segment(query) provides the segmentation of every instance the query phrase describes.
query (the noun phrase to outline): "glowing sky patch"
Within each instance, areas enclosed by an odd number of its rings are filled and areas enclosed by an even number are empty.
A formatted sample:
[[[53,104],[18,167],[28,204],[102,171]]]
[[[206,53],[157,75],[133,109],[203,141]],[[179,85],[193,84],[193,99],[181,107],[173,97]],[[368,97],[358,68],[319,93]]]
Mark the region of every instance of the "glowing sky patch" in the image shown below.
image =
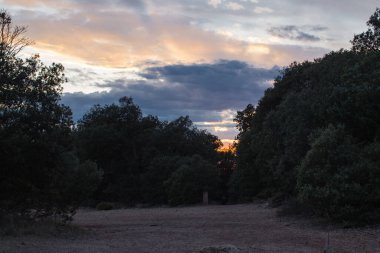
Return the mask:
[[[29,26],[28,36],[36,42],[22,54],[26,55],[38,52],[45,63],[60,62],[65,66],[69,81],[64,87],[63,101],[72,107],[75,117],[79,118],[91,105],[117,102],[121,95],[133,96],[145,114],[151,113],[168,120],[188,114],[200,128],[204,128],[218,135],[227,142],[232,140],[236,134],[232,120],[235,113],[249,103],[255,104],[262,95],[265,89],[271,86],[280,69],[294,61],[312,60],[332,50],[351,47],[349,42],[353,35],[366,29],[365,23],[378,4],[377,0],[314,1],[294,0],[290,1],[276,0],[61,0],[0,0],[1,6],[10,12],[16,24]]]

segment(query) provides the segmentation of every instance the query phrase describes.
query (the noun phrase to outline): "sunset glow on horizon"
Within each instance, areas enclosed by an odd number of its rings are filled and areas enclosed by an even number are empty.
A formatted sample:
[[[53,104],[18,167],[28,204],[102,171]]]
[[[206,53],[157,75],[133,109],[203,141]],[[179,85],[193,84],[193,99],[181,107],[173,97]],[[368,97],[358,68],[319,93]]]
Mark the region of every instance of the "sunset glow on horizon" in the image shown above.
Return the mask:
[[[59,62],[63,64],[68,81],[64,86],[62,101],[72,108],[75,120],[79,119],[92,105],[116,103],[121,96],[131,96],[145,114],[157,115],[164,120],[172,120],[182,115],[188,115],[197,127],[207,130],[216,135],[226,144],[232,144],[237,133],[233,119],[237,110],[242,110],[249,103],[255,105],[263,95],[265,90],[273,84],[273,79],[280,74],[280,70],[294,61],[314,60],[333,50],[350,47],[350,41],[354,35],[367,29],[365,23],[378,4],[376,0],[354,1],[323,1],[238,0],[194,0],[190,1],[160,0],[8,0],[0,0],[2,8],[8,11],[13,18],[14,24],[28,26],[27,36],[36,43],[22,53],[27,56],[38,52],[45,63]]]

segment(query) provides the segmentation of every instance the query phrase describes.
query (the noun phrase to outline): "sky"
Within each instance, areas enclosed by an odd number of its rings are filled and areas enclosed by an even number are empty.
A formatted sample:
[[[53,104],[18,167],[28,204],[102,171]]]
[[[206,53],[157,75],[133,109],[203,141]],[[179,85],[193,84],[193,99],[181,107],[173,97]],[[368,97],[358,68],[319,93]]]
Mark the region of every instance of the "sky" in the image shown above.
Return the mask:
[[[163,120],[172,120],[188,114],[197,127],[208,130],[227,143],[231,142],[237,134],[233,120],[237,110],[243,110],[248,103],[256,105],[266,89],[273,85],[273,79],[279,75],[281,70],[292,62],[316,59],[333,50],[348,49],[353,35],[365,31],[368,18],[380,4],[376,0],[181,0],[0,0],[0,6],[11,14],[14,24],[28,26],[27,36],[35,43],[23,52],[25,56],[37,53],[46,64],[58,62],[63,64],[68,81],[64,86],[62,101],[73,109],[74,119],[78,119],[95,104],[115,104],[121,96],[131,96],[145,115],[156,115]]]

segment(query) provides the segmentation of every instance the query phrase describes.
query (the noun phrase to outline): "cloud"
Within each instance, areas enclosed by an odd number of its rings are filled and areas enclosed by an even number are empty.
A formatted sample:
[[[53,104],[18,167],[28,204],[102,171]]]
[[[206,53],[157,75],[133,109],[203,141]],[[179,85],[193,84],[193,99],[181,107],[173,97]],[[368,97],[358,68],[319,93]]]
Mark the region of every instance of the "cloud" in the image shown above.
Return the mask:
[[[361,32],[366,21],[379,0],[357,1],[352,0],[342,1],[319,0],[321,1],[206,0],[180,1],[174,0],[0,0],[3,7],[10,11],[16,24],[29,26],[29,37],[35,40],[35,52],[40,52],[43,59],[47,58],[41,53],[52,52],[62,57],[50,57],[51,61],[60,61],[65,58],[66,73],[70,80],[70,85],[66,85],[64,101],[73,105],[75,115],[81,115],[93,104],[113,103],[121,96],[132,95],[145,112],[159,115],[168,118],[189,113],[198,122],[219,121],[226,118],[225,112],[242,108],[249,102],[254,103],[270,81],[253,82],[259,80],[252,73],[268,73],[274,65],[284,66],[294,61],[310,60],[322,56],[330,50],[348,46],[353,34]],[[209,128],[219,131],[231,127],[219,124]],[[224,62],[213,62],[218,59],[230,59]],[[136,69],[127,74],[126,68]],[[297,26],[284,26],[284,24],[297,24]],[[218,90],[225,85],[227,91]],[[131,77],[137,73],[138,78]],[[234,65],[222,69],[229,64]],[[250,88],[244,88],[246,83]]]
[[[42,7],[43,6],[47,6],[58,9],[64,7],[71,6],[75,6],[79,8],[83,7],[84,5],[88,6],[89,5],[105,6],[116,5],[128,6],[134,9],[140,9],[138,10],[144,9],[145,5],[144,0],[64,0],[60,1],[42,0],[2,0],[5,4],[9,4],[27,7],[36,6]]]
[[[273,11],[273,9],[266,7],[257,7],[254,9],[254,13],[259,14],[272,13]]]
[[[293,40],[304,41],[313,41],[313,42],[322,40],[321,39],[321,38],[311,33],[302,31],[302,29],[306,29],[315,32],[323,31],[327,29],[326,27],[317,26],[309,27],[301,27],[292,25],[289,25],[285,26],[272,27],[267,31],[272,35],[281,38]]]
[[[181,64],[147,68],[139,74],[143,79],[137,80],[120,79],[97,85],[103,88],[109,88],[109,92],[95,92],[87,94],[80,92],[64,93],[61,102],[68,105],[72,108],[76,121],[95,104],[107,104],[116,103],[121,96],[131,96],[142,109],[144,114],[156,115],[165,120],[172,120],[182,115],[189,115],[199,128],[207,129],[225,139],[232,139],[237,133],[232,118],[236,111],[242,109],[249,103],[255,104],[263,94],[268,85],[279,73],[278,67],[268,69],[255,67],[244,62],[238,61],[220,60],[214,63],[204,64],[191,64],[185,65]]]
[[[178,62],[191,63],[202,61],[210,62],[221,58],[228,59],[237,59],[258,65],[268,67],[275,65],[286,65],[295,60],[302,60],[310,58],[308,48],[297,47],[304,56],[297,58],[290,53],[292,45],[279,47],[275,45],[252,43],[245,41],[240,41],[233,37],[227,37],[212,31],[206,31],[192,25],[188,21],[171,17],[164,17],[151,15],[148,20],[143,20],[131,13],[122,13],[104,12],[101,16],[91,15],[73,14],[70,19],[65,21],[52,19],[48,21],[44,18],[34,18],[29,29],[31,36],[36,42],[36,47],[43,50],[50,50],[61,54],[70,56],[77,60],[90,64],[107,67],[132,67],[147,61],[159,61],[168,64],[173,64]],[[310,57],[321,56],[327,50],[320,47],[319,53]],[[111,26],[114,23],[124,23],[124,28]],[[266,50],[251,50],[254,48]]]
[[[208,3],[210,5],[214,7],[215,8],[216,8],[220,5],[222,1],[220,0],[209,0]]]
[[[128,6],[134,9],[140,10],[144,10],[145,8],[145,3],[141,0],[117,0],[116,3],[118,3],[122,4],[126,6]]]
[[[226,4],[226,8],[231,10],[236,11],[244,9],[244,8],[241,4],[234,2],[230,2]]]
[[[313,25],[315,26],[306,26],[306,28],[311,29],[309,30],[314,31],[319,32],[328,30],[328,27],[317,25]]]
[[[317,57],[330,50],[320,48],[318,54],[311,55],[307,45],[303,48],[298,46],[299,58],[291,54],[293,45],[279,47],[265,42],[259,43],[254,43],[247,41],[248,36],[240,36],[237,27],[225,27],[231,36],[224,36],[228,33],[221,34],[220,29],[208,29],[206,25],[205,14],[200,14],[202,18],[193,15],[196,10],[189,10],[190,15],[181,15],[183,3],[178,4],[162,2],[164,11],[158,8],[155,1],[127,1],[117,0],[107,1],[108,5],[102,1],[80,0],[82,1],[62,1],[58,6],[55,13],[45,12],[43,7],[36,10],[22,9],[17,12],[17,23],[28,24],[29,30],[28,34],[35,42],[36,51],[48,50],[71,57],[75,61],[98,66],[117,68],[133,67],[148,61],[158,61],[166,64],[204,62],[211,62],[221,58],[241,60],[260,66],[267,67],[275,65],[287,65],[294,60],[298,61]],[[247,15],[253,11],[248,6],[256,4],[249,1],[245,2],[233,2],[221,1],[222,5],[234,3],[248,7],[240,11],[232,12],[223,7],[216,10],[209,8],[202,8],[211,11],[215,11],[215,15],[228,12],[230,16],[240,13]],[[52,2],[44,0],[34,0],[36,5],[40,4],[52,6]],[[165,12],[169,7],[180,15],[172,15]],[[165,3],[172,5],[166,7]],[[196,6],[201,6],[197,1]]]

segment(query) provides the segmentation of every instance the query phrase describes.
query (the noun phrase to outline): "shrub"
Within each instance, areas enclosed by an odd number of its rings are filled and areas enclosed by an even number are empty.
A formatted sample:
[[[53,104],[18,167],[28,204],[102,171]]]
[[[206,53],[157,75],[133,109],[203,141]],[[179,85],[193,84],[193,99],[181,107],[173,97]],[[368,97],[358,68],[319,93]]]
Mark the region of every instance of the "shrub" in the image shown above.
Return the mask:
[[[367,223],[376,218],[374,215],[380,206],[380,166],[379,168],[380,146],[377,142],[363,147],[355,143],[355,140],[348,134],[342,126],[335,127],[331,126],[325,128],[312,143],[311,148],[303,160],[299,168],[298,181],[297,186],[299,191],[298,198],[301,202],[310,206],[315,213],[341,222],[356,223]]]
[[[145,203],[158,204],[167,204],[167,193],[165,190],[164,183],[178,167],[183,157],[177,156],[159,156],[152,160],[152,161],[144,174],[141,175],[141,180],[142,184],[141,189],[143,199]]]
[[[202,202],[202,195],[203,191],[208,191],[211,198],[218,194],[216,191],[218,184],[218,179],[215,167],[208,162],[204,160],[196,154],[195,156],[188,158],[182,160],[182,164],[171,176],[165,183],[168,195],[168,201],[170,205],[193,204]]]

